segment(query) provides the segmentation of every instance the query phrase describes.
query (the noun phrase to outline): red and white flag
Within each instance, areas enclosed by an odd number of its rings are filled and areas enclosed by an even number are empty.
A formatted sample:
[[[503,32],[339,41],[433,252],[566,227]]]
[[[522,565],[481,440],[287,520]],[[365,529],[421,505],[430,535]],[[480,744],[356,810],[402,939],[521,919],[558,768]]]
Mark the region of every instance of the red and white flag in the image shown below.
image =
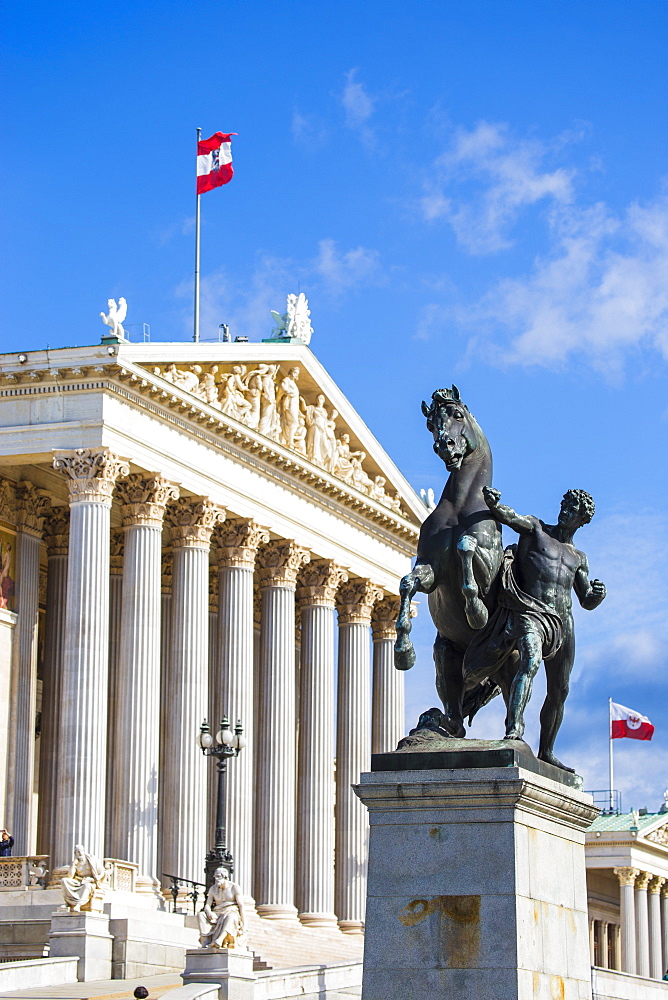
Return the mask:
[[[233,174],[231,144],[231,138],[238,133],[225,134],[218,131],[209,138],[198,142],[197,169],[197,195],[227,183],[232,179]]]
[[[611,731],[610,738],[613,739],[625,737],[645,741],[651,740],[655,728],[648,718],[622,705],[611,702]]]

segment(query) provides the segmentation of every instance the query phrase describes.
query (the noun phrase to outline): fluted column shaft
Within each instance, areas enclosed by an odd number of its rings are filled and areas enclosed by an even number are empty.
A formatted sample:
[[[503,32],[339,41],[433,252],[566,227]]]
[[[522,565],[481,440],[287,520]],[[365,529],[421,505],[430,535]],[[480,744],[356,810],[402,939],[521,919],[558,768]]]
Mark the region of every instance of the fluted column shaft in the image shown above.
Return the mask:
[[[398,616],[400,604],[398,598],[386,598],[377,603],[374,608],[372,622],[373,649],[372,714],[372,738],[371,747],[372,753],[383,753],[395,750],[398,742],[404,735],[405,724],[404,673],[394,668],[393,646],[396,639],[395,623]]]
[[[277,539],[262,547],[258,555],[261,594],[260,725],[258,736],[259,767],[257,792],[255,894],[258,912],[267,917],[281,919],[295,917],[295,831],[296,761],[295,664],[295,591],[297,572],[309,558],[308,552],[292,541]]]
[[[61,712],[67,581],[67,557],[69,534],[69,509],[56,507],[45,517],[45,538],[47,549],[47,579],[42,698],[42,713],[39,782],[38,852],[52,857],[54,845],[56,813],[56,801],[60,784],[59,764],[60,760],[60,745],[59,728]]]
[[[106,704],[108,675],[110,510],[113,487],[118,475],[128,475],[128,464],[105,450],[97,452],[80,449],[75,452],[56,452],[53,466],[68,475],[71,507],[67,586],[67,600],[62,692],[60,784],[58,791],[56,841],[53,862],[58,866],[70,861],[75,844],[82,844],[90,853],[101,856],[104,848],[104,820],[107,736]]]
[[[14,854],[19,855],[34,851],[33,834],[33,794],[35,759],[35,736],[37,673],[37,649],[39,570],[42,522],[49,500],[40,494],[30,482],[21,482],[16,492],[17,516],[16,597],[18,616],[14,637],[9,724],[11,738],[9,742],[8,801],[7,812],[15,841]]]
[[[202,719],[207,715],[208,685],[209,548],[212,529],[222,516],[221,510],[203,498],[184,498],[168,508],[167,517],[172,529],[173,563],[172,571],[171,648],[167,686],[168,705],[164,736],[165,741],[164,812],[162,847],[163,869],[167,874],[202,882],[206,852],[207,814],[207,761],[203,758],[196,741]]]
[[[369,769],[371,744],[370,695],[370,623],[373,604],[383,595],[367,580],[356,579],[342,585],[338,593],[339,631],[337,709],[335,841],[335,909],[341,930],[347,933],[361,933],[364,925],[368,844],[368,823],[366,809],[352,791],[352,784],[357,783],[361,772]]]
[[[171,546],[167,546],[162,553],[161,631],[160,692],[160,732],[164,734],[170,710],[169,695],[169,684],[171,673],[169,667],[171,660],[171,619],[172,555]],[[165,795],[164,784],[165,762],[168,750],[165,746],[165,741],[161,738],[160,743],[158,781],[158,835],[157,868],[160,876],[165,871],[163,860],[163,849],[165,817]]]
[[[124,548],[125,533],[122,528],[111,529],[110,538],[109,614],[109,637],[107,718],[108,722],[107,743],[107,761],[105,807],[105,856],[116,857],[116,838],[117,832],[116,811],[114,802],[115,788],[116,741],[118,737],[116,729],[118,678],[121,637],[123,576]]]
[[[113,726],[116,737],[114,769],[114,856],[137,864],[140,875],[155,879],[157,872],[157,815],[159,748],[159,714],[156,710],[160,700],[160,628],[162,524],[166,503],[178,496],[178,489],[159,476],[147,477],[136,473],[122,483],[118,487],[125,537],[123,571],[120,649],[116,680],[115,715]]]
[[[650,977],[649,941],[648,896],[647,888],[651,877],[648,873],[641,872],[635,882],[636,933],[636,975]]]
[[[631,868],[615,868],[614,873],[618,878],[620,887],[621,941],[621,971],[636,974],[636,928],[635,905],[635,879],[639,873],[637,869]]]
[[[653,877],[649,884],[649,947],[650,977],[657,979],[662,979],[664,969],[662,955],[661,901],[661,889],[666,879],[659,877]]]
[[[302,572],[297,593],[301,610],[301,652],[298,767],[297,859],[296,900],[300,919],[305,925],[337,927],[334,905],[334,764],[335,602],[336,590],[340,583],[347,581],[347,574],[330,560],[320,560],[307,566]]]
[[[661,890],[661,898],[662,952],[662,967],[665,971],[668,967],[668,882],[665,882]]]
[[[234,858],[234,877],[245,895],[251,895],[253,883],[255,724],[254,677],[254,634],[253,575],[258,546],[269,541],[269,533],[253,521],[236,520],[222,525],[217,534],[219,575],[218,580],[218,672],[213,692],[215,715],[211,721],[217,725],[221,714],[227,714],[233,726],[237,719],[242,722],[247,743],[242,753],[228,764],[225,792],[226,804],[227,846]]]

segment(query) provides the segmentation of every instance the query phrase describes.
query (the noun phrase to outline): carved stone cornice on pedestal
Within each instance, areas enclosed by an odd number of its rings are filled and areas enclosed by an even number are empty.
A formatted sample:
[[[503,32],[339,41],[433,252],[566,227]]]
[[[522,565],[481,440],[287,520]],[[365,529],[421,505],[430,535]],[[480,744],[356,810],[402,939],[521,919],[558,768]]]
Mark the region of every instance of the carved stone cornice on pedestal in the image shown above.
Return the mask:
[[[226,522],[215,532],[218,545],[218,556],[219,566],[254,569],[258,549],[260,545],[269,542],[270,536],[268,530],[252,520],[239,519]]]
[[[373,607],[383,596],[383,590],[369,580],[361,578],[355,578],[340,586],[338,591],[336,605],[338,612],[339,624],[359,624],[370,625]]]
[[[225,520],[226,513],[224,509],[213,503],[208,497],[198,497],[182,497],[173,503],[169,504],[166,510],[165,520],[170,526],[171,530],[172,548],[192,547],[209,547],[212,533],[216,526]]]
[[[620,886],[634,885],[637,877],[641,874],[638,869],[630,867],[613,868],[613,873],[617,876]]]
[[[661,892],[663,885],[668,881],[665,877],[659,876],[654,876],[650,878],[648,888],[648,892],[658,894]]]
[[[124,527],[139,525],[161,527],[168,502],[178,499],[179,495],[178,486],[159,475],[147,476],[141,473],[136,473],[121,481],[117,488],[117,494],[121,507]]]
[[[171,595],[172,589],[172,565],[173,563],[171,547],[164,547],[161,553],[161,590],[163,594]]]
[[[635,885],[636,889],[642,890],[646,890],[652,878],[652,874],[645,872],[640,872],[635,881]]]
[[[82,502],[101,502],[110,506],[115,483],[119,476],[127,476],[129,472],[129,462],[106,449],[95,450],[87,449],[77,449],[72,451],[64,451],[58,450],[54,452],[53,467],[68,477],[69,496],[70,504]]]
[[[387,640],[395,641],[397,636],[396,629],[396,622],[400,608],[400,598],[393,596],[386,596],[374,605],[372,616],[372,632],[374,641]]]
[[[321,606],[334,608],[337,590],[340,585],[348,580],[348,572],[333,561],[324,559],[311,562],[300,571],[296,595],[300,608],[311,606]]]
[[[0,517],[5,520],[14,523],[16,515],[16,490],[15,485],[6,479],[0,477]]]
[[[46,546],[48,557],[57,556],[64,556],[68,555],[69,539],[69,508],[64,506],[52,507],[44,514],[43,535]]]
[[[310,554],[307,549],[298,545],[296,541],[288,539],[274,539],[261,547],[258,552],[257,559],[259,585],[261,589],[271,586],[295,588],[297,576],[302,566],[310,561]]]
[[[30,481],[21,481],[16,488],[16,508],[17,530],[41,538],[44,516],[51,504],[51,498],[39,491]]]
[[[124,547],[124,542],[125,538],[123,529],[112,529],[110,535],[110,574],[114,576],[122,575],[123,569]]]

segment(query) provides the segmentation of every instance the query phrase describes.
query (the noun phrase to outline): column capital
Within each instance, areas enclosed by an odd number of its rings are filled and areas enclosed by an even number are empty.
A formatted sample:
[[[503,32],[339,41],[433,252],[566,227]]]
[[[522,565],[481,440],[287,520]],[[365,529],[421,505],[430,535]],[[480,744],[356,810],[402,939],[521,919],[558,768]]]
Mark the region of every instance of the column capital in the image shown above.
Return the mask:
[[[649,873],[641,871],[636,878],[635,883],[635,888],[641,890],[647,890],[649,883],[653,876]]]
[[[276,586],[294,589],[296,585],[297,576],[301,567],[310,561],[310,554],[307,549],[299,545],[295,540],[287,539],[273,539],[259,548],[257,558],[259,584],[261,589]]]
[[[46,494],[36,488],[34,484],[28,481],[21,481],[16,488],[15,496],[17,525],[17,530],[41,538],[44,517],[52,501]]]
[[[46,545],[48,557],[57,556],[67,556],[69,546],[69,509],[65,506],[56,506],[47,510],[44,517],[43,534]]]
[[[258,549],[261,544],[269,542],[270,535],[267,529],[250,519],[236,519],[225,522],[216,532],[216,540],[218,544],[218,561],[220,567],[254,569]]]
[[[395,641],[397,636],[396,629],[396,621],[398,617],[400,608],[400,598],[394,595],[390,596],[386,595],[374,605],[372,615],[372,633],[374,641],[387,640]]]
[[[110,575],[117,576],[122,575],[123,570],[124,548],[124,544],[125,538],[123,529],[112,529],[110,533]]]
[[[179,489],[177,485],[158,474],[148,476],[142,473],[136,473],[129,476],[118,484],[117,493],[121,506],[123,526],[141,525],[161,528],[167,503],[179,498]]]
[[[53,466],[56,471],[60,471],[68,477],[69,496],[70,504],[82,502],[101,502],[110,506],[115,483],[119,476],[129,475],[129,463],[106,448],[98,449],[54,450]]]
[[[161,590],[163,594],[171,594],[172,590],[172,567],[173,563],[171,547],[167,546],[162,549],[161,554]]]
[[[345,624],[359,624],[370,625],[373,607],[383,596],[383,590],[367,578],[353,578],[339,587],[336,603],[340,625]]]
[[[195,547],[209,547],[212,533],[215,527],[225,519],[225,512],[223,508],[213,503],[209,498],[201,496],[182,497],[169,505],[166,510],[165,519],[171,528],[172,548]]]
[[[0,516],[9,521],[14,521],[16,506],[16,486],[6,478],[0,478]]]
[[[650,893],[658,894],[661,892],[662,888],[668,881],[665,877],[659,876],[652,876],[649,882],[648,889]]]
[[[634,885],[637,877],[641,873],[638,869],[631,867],[621,867],[617,868],[613,868],[613,873],[617,876],[620,886]]]
[[[300,571],[296,593],[298,602],[301,608],[311,606],[321,606],[335,608],[336,592],[340,584],[347,582],[348,578],[347,572],[332,560],[321,559],[311,562]]]

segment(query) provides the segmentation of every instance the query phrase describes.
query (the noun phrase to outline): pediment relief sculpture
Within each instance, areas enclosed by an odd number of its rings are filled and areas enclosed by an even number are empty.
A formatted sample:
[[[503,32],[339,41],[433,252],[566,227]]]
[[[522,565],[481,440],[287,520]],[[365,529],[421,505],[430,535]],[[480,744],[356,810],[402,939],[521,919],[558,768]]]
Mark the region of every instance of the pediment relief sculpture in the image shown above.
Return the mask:
[[[325,394],[317,393],[314,398],[305,396],[299,385],[301,369],[294,365],[281,370],[279,363],[259,363],[253,366],[238,363],[229,365],[191,365],[182,369],[172,363],[153,367],[153,372],[179,388],[188,392],[234,419],[303,456],[327,472],[399,514],[404,514],[398,494],[391,495],[386,488],[387,482],[384,476],[368,471],[366,452],[352,448],[349,432],[338,426],[340,420],[338,411],[329,405]]]
[[[644,835],[644,839],[650,842],[666,847],[668,847],[668,824],[666,824],[653,831],[650,832]]]

